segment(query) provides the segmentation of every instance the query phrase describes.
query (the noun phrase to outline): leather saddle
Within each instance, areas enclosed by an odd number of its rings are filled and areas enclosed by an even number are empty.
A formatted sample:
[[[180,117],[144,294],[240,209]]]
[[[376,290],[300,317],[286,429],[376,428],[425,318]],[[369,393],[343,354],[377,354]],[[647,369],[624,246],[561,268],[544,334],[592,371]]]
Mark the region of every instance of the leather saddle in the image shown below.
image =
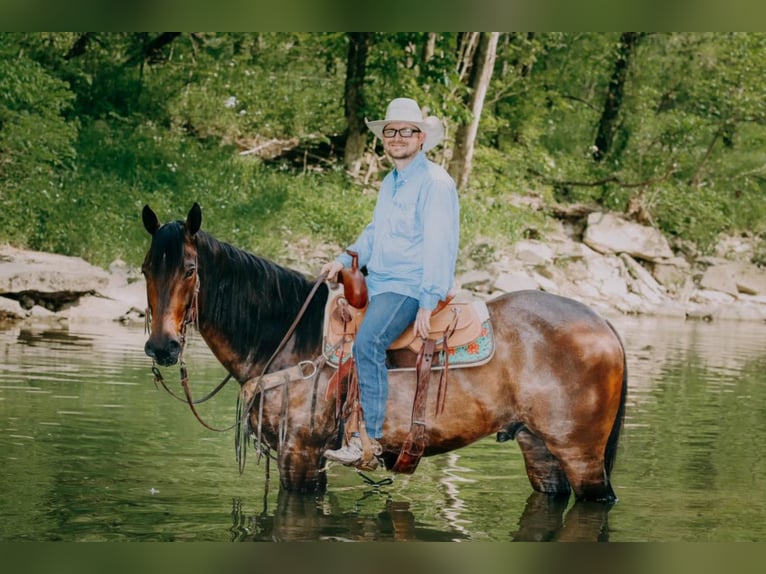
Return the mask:
[[[443,411],[446,397],[449,356],[453,350],[474,342],[486,333],[490,317],[485,303],[479,301],[455,302],[453,297],[449,296],[432,312],[430,333],[425,341],[415,334],[412,324],[394,341],[387,351],[388,369],[414,368],[417,373],[411,427],[392,468],[394,472],[412,474],[415,470],[426,448],[425,411],[431,369],[441,365],[433,364],[438,351],[448,351],[439,354],[445,361],[441,366],[436,401],[436,416]],[[327,396],[336,395],[337,413],[341,414],[339,383],[350,374],[349,395],[357,396],[359,383],[352,371],[353,359],[344,361],[344,357],[350,357],[355,336],[364,317],[368,301],[364,278],[357,268],[356,253],[348,252],[353,257],[351,274],[340,274],[343,292],[331,289],[325,314],[325,356],[330,364],[339,368],[328,384]],[[345,416],[348,423],[358,428],[362,416],[359,401],[353,398]],[[365,464],[370,463],[372,458],[365,446]],[[327,349],[332,350],[332,357],[327,355]]]
[[[434,310],[431,319],[431,331],[428,338],[435,342],[434,351],[444,350],[444,340],[446,334],[448,348],[456,348],[467,344],[475,340],[482,334],[483,322],[489,318],[485,303],[479,301],[457,302],[450,296]],[[354,338],[364,317],[367,307],[358,308],[351,305],[342,292],[331,293],[326,311],[325,338],[325,348],[337,348],[336,353],[346,356],[351,352]],[[387,351],[389,368],[414,368],[417,354],[425,342],[415,333],[412,324],[392,344]]]

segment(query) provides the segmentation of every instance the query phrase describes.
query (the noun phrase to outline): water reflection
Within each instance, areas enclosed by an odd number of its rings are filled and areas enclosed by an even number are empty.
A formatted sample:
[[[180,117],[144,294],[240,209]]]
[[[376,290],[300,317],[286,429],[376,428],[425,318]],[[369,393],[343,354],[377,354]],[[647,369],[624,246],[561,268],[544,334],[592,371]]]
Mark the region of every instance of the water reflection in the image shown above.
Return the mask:
[[[296,540],[547,541],[741,541],[766,539],[765,455],[759,445],[766,443],[766,384],[766,325],[747,323],[686,323],[668,320],[613,317],[627,347],[630,376],[627,417],[614,475],[619,502],[611,508],[532,494],[516,443],[498,444],[490,437],[466,448],[422,461],[414,476],[397,476],[392,484],[373,489],[349,469],[335,466],[329,470],[330,491],[320,497],[280,493],[276,476],[269,477],[251,454],[244,475],[238,474],[231,434],[210,433],[199,425],[184,406],[154,388],[150,361],[143,355],[144,330],[117,325],[96,325],[81,329],[23,328],[0,330],[0,515],[0,540],[167,540],[268,541]],[[201,396],[222,379],[223,371],[198,337],[192,337],[186,358],[195,395]],[[201,406],[205,419],[222,428],[234,421],[236,389],[225,388],[217,398]],[[177,384],[177,369],[164,372],[169,385]]]
[[[260,513],[250,516],[244,511],[241,500],[234,500],[232,513],[233,523],[231,530],[235,541],[413,541],[452,541],[469,539],[463,533],[440,530],[419,524],[409,502],[395,499],[383,490],[369,489],[362,492],[354,508],[346,511],[333,493],[329,492],[321,497],[280,491],[277,497],[276,509],[270,510],[266,504]],[[370,506],[383,508],[370,514]]]
[[[589,502],[577,502],[567,511],[570,502],[569,497],[551,497],[537,493],[532,493],[527,500],[525,509],[519,520],[519,529],[512,534],[512,541],[559,541],[582,542],[604,542],[609,540],[607,516],[613,506]]]
[[[430,527],[421,523],[408,500],[396,500],[391,493],[372,489],[361,492],[356,505],[346,510],[331,491],[320,497],[302,494],[279,492],[275,508],[270,508],[266,499],[261,512],[249,514],[241,499],[234,499],[232,506],[231,541],[313,541],[324,540],[347,541],[450,541],[471,540],[471,535],[464,528],[444,529]],[[612,506],[585,502],[572,502],[569,497],[551,497],[533,492],[528,497],[523,511],[518,519],[517,528],[510,533],[508,540],[525,542],[544,541],[604,542],[609,540],[607,516]],[[370,504],[370,498],[376,499]],[[381,509],[373,511],[371,507]]]

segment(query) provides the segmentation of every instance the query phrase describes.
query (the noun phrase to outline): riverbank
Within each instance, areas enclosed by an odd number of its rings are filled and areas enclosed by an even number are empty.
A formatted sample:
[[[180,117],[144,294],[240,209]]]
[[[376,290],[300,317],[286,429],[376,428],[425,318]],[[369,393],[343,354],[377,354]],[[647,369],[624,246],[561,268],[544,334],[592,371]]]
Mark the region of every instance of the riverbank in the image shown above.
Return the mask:
[[[650,315],[709,321],[727,320],[766,321],[766,271],[751,262],[762,241],[758,238],[732,237],[722,238],[714,256],[697,256],[692,247],[679,243],[673,246],[654,228],[626,220],[612,213],[572,211],[558,215],[558,228],[539,239],[525,240],[510,246],[487,262],[465,261],[455,281],[459,297],[489,299],[506,292],[524,289],[539,289],[579,300],[606,314]],[[81,259],[2,246],[0,250],[0,321],[7,323],[48,323],[65,325],[74,322],[110,321],[127,324],[144,322],[145,286],[140,272],[117,260],[106,270],[92,266]],[[311,275],[335,250],[330,246],[321,246],[292,256],[290,265]]]

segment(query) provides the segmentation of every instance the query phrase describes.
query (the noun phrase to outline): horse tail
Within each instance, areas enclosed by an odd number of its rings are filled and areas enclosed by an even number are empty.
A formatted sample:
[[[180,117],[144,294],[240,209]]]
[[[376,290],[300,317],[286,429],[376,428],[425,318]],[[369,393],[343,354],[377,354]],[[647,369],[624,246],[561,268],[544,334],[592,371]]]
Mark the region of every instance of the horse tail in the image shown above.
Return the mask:
[[[621,390],[620,404],[606,446],[604,460],[606,475],[607,479],[610,479],[616,457],[619,438],[624,421],[624,417],[626,408],[626,401],[628,390],[628,376],[627,359],[624,344],[619,334],[611,323],[607,319],[607,323],[619,342],[623,355],[623,376]]]

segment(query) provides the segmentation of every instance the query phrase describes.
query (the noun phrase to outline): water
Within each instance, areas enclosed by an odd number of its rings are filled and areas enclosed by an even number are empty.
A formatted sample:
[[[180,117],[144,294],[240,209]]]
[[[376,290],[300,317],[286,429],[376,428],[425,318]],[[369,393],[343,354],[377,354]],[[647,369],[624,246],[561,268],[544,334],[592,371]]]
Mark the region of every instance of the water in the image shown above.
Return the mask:
[[[396,476],[393,484],[373,488],[352,470],[334,465],[329,471],[330,490],[322,497],[280,495],[275,465],[267,481],[267,464],[250,451],[244,475],[238,474],[231,433],[212,433],[199,425],[184,405],[154,388],[149,361],[143,354],[144,331],[115,324],[78,326],[65,330],[41,327],[0,329],[0,523],[0,540],[130,541],[351,540],[488,541],[531,540],[688,541],[746,541],[766,539],[766,466],[762,449],[766,441],[766,325],[758,323],[706,323],[644,318],[612,317],[628,348],[630,379],[627,416],[613,481],[620,501],[608,512],[600,505],[557,503],[531,492],[516,443],[498,444],[490,437],[462,450],[422,461],[414,476]],[[225,373],[196,335],[186,356],[194,392],[201,394],[219,382]],[[200,407],[201,414],[216,427],[232,423],[237,389],[227,387],[216,399]],[[165,369],[165,379],[178,389],[176,369]],[[370,476],[381,480],[389,475],[379,471]]]

